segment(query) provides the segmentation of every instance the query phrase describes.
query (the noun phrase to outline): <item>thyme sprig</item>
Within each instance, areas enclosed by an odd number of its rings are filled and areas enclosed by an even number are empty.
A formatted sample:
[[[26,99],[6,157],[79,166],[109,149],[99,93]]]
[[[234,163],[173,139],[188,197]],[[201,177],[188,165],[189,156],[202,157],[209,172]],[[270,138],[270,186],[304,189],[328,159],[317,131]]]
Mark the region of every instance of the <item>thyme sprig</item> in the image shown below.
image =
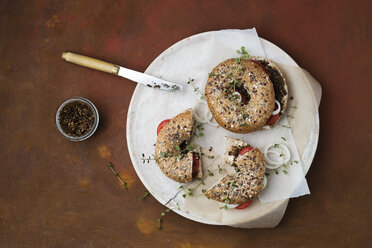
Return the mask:
[[[204,129],[203,124],[198,124],[196,127],[196,128],[198,132],[196,132],[193,134],[197,137],[203,137],[204,135],[204,133],[202,132]]]
[[[205,99],[205,94],[201,92],[200,88],[199,87],[195,87],[193,84],[194,80],[194,78],[189,78],[188,82],[186,83],[192,86],[194,90],[194,92],[197,92],[195,93],[200,94],[200,99],[205,100],[206,98]]]
[[[151,157],[150,155],[146,157],[144,153],[142,153],[142,157],[140,158],[143,162],[144,163],[148,163],[153,160],[157,162],[157,159],[154,154],[151,154]],[[160,152],[159,155],[159,157],[168,157],[168,153],[162,152]]]
[[[142,155],[141,159],[143,162],[144,163],[148,163],[153,160],[156,161],[157,161],[157,160],[154,154],[151,154],[151,157],[150,154],[147,158],[143,152]]]
[[[158,225],[158,230],[162,230],[163,228],[162,226],[163,218],[166,214],[167,213],[171,212],[170,211],[170,209],[168,208],[162,211],[159,219],[157,219]]]
[[[236,53],[240,55],[239,57],[234,60],[238,63],[242,62],[241,61],[241,59],[249,59],[250,56],[247,51],[246,51],[244,46],[241,46],[240,50],[236,50]]]
[[[150,194],[149,191],[146,190],[144,193],[143,197],[140,199],[143,200]]]
[[[115,176],[119,181],[124,188],[128,191],[127,184],[128,183],[124,181],[119,175],[113,167],[113,164],[110,162],[108,162],[108,166],[111,170]]]

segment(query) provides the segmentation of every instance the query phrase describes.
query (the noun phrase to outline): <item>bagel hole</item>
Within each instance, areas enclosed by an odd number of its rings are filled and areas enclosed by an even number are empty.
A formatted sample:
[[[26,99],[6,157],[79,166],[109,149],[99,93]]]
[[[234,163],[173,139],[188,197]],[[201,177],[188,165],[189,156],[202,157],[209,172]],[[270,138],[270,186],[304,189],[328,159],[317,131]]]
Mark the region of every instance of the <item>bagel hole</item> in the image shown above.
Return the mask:
[[[250,100],[250,96],[248,92],[245,88],[244,86],[238,86],[240,87],[236,87],[235,90],[237,92],[241,95],[241,102],[244,104],[242,105],[246,105],[248,104]]]

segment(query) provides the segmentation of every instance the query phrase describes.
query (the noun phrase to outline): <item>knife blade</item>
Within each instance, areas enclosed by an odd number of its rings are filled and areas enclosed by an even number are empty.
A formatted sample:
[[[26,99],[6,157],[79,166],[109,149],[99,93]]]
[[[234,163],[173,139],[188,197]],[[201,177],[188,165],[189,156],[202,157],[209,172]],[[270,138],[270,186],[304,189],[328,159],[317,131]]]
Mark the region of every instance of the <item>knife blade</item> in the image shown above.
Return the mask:
[[[109,73],[126,78],[130,80],[144,85],[148,87],[155,88],[162,90],[171,91],[171,92],[176,91],[183,91],[183,86],[162,79],[143,73],[139,72],[129,69],[110,63],[96,59],[90,57],[69,52],[62,52],[62,58],[66,61],[86,67],[102,71]]]

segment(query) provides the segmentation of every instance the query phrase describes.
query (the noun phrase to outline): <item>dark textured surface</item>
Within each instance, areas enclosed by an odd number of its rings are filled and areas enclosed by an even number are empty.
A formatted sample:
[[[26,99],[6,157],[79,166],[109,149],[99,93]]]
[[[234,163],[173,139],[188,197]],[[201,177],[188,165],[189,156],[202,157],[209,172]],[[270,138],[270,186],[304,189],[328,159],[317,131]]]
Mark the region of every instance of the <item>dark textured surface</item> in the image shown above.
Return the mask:
[[[4,1],[0,3],[0,191],[0,247],[240,247],[371,247],[372,205],[370,190],[372,186],[371,130],[372,126],[371,111],[372,1],[245,1],[167,1]],[[287,211],[280,225],[276,229],[249,230],[203,225],[169,212],[164,219],[163,230],[158,232],[156,221],[164,207],[151,197],[141,200],[144,190],[132,167],[126,146],[125,129],[127,109],[135,84],[123,79],[63,62],[60,57],[64,50],[88,55],[142,71],[164,50],[174,43],[188,36],[206,31],[228,28],[248,28],[257,27],[260,36],[278,45],[322,83],[323,95],[320,111],[321,128],[318,151],[307,177],[312,194],[290,201]],[[101,114],[101,123],[96,134],[84,143],[74,143],[64,139],[56,130],[53,119],[56,109],[62,101],[73,96],[86,97],[94,102]],[[119,172],[128,182],[128,193],[122,188],[107,166],[106,160],[111,160]]]

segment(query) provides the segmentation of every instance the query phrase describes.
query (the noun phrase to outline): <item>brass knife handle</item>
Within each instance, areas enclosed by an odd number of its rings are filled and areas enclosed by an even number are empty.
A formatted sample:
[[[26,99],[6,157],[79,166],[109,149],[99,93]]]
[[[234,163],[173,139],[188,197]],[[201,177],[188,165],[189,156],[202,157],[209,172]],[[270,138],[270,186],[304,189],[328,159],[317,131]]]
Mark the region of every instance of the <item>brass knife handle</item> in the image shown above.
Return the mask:
[[[63,52],[62,55],[62,59],[66,60],[66,61],[86,67],[98,70],[117,75],[119,71],[119,66],[118,66],[114,64],[103,61],[89,57],[69,52]]]

